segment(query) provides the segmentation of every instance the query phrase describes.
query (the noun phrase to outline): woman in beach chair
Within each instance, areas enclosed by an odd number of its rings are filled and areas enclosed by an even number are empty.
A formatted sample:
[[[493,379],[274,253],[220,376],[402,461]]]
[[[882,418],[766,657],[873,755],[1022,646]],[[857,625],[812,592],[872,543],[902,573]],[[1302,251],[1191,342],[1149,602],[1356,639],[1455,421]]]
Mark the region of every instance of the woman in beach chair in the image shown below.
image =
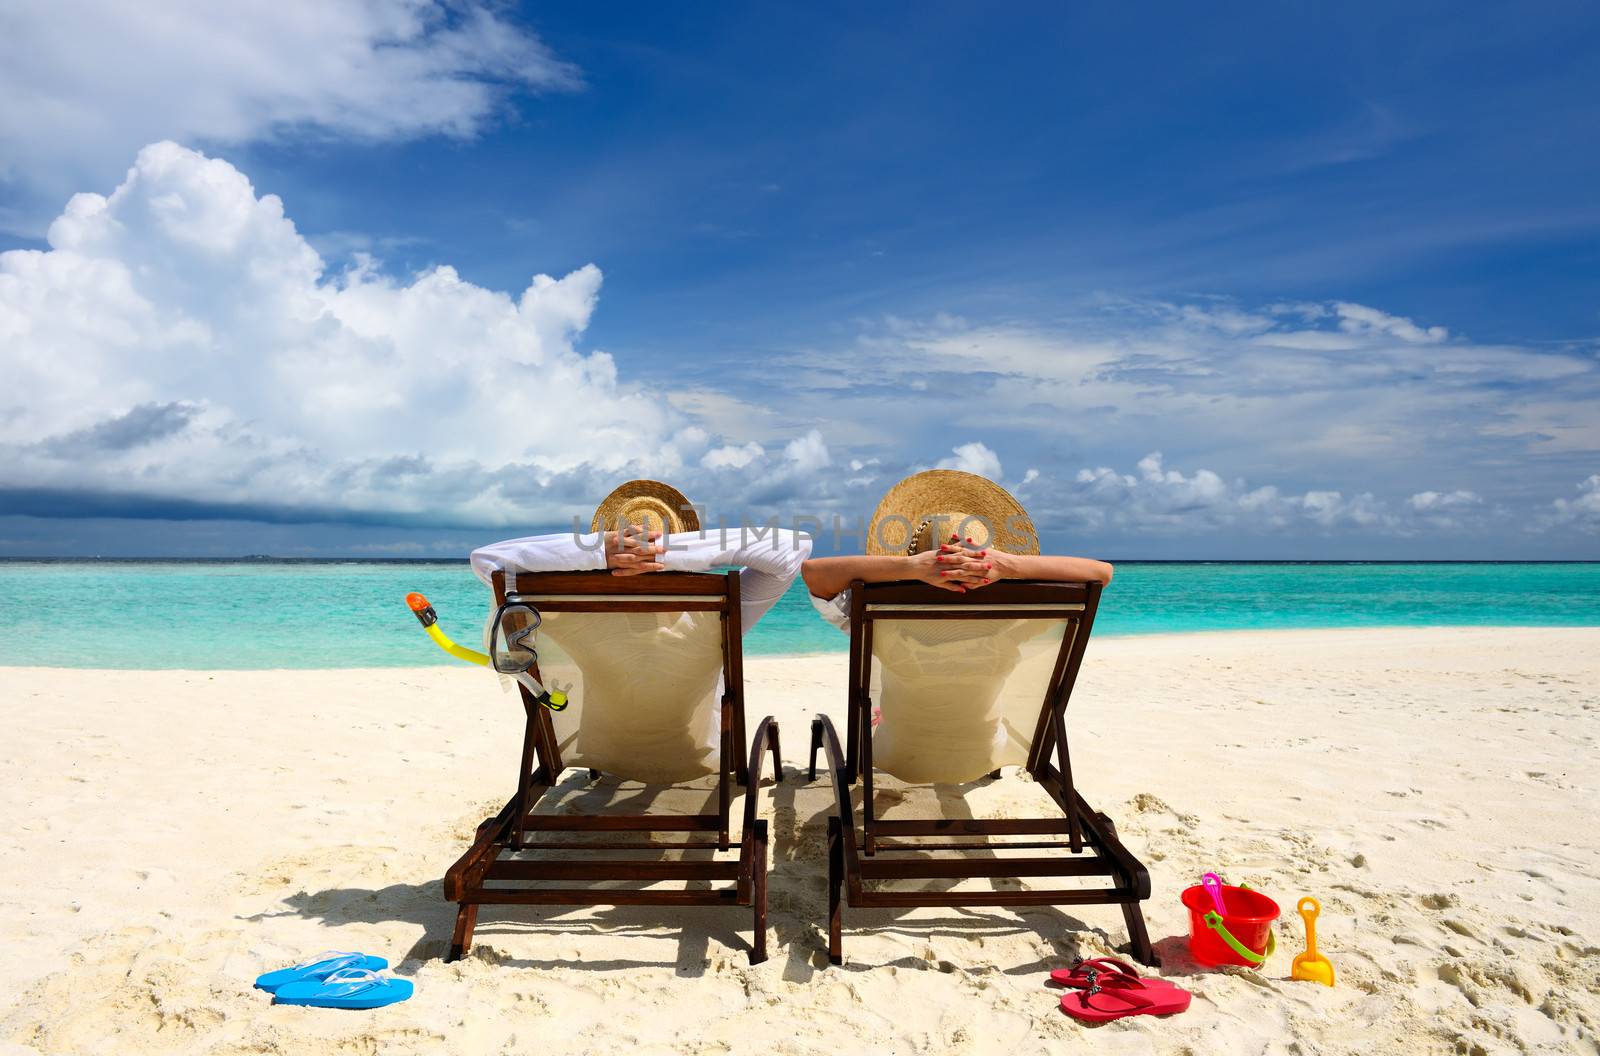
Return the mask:
[[[480,904],[752,905],[755,919],[751,963],[765,959],[767,822],[756,818],[755,802],[764,754],[771,750],[776,778],[781,775],[776,724],[768,716],[747,743],[742,690],[741,636],[781,598],[810,552],[810,537],[794,532],[701,531],[695,510],[683,495],[664,483],[639,480],[622,485],[599,505],[588,532],[513,539],[477,550],[470,556],[474,572],[493,589],[497,606],[513,599],[531,607],[538,682],[565,691],[568,705],[554,711],[520,683],[526,721],[517,795],[480,827],[473,845],[446,875],[445,895],[460,904],[449,958],[461,957],[470,945]],[[649,786],[679,785],[716,775],[716,813],[601,813],[579,809],[602,796],[556,787],[565,769],[574,767]],[[730,850],[731,781],[745,786],[745,808],[737,861],[718,861],[717,852]],[[549,886],[571,880],[611,881],[604,887]],[[648,789],[626,795],[631,807],[657,797]],[[638,851],[666,852],[668,859],[642,860]],[[662,881],[688,881],[684,889],[660,887]],[[574,833],[578,838],[554,843],[550,835]],[[656,840],[660,833],[677,833],[685,839]]]
[[[1154,961],[1138,902],[1149,896],[1149,874],[1117,838],[1111,820],[1088,807],[1073,784],[1063,719],[1103,588],[1113,577],[1110,564],[1085,558],[1040,555],[1032,522],[1016,499],[997,485],[973,474],[938,469],[911,476],[888,491],[872,518],[866,555],[810,559],[802,572],[818,612],[851,635],[845,749],[824,714],[813,721],[811,777],[819,750],[826,748],[837,791],[837,813],[829,819],[830,887],[829,954],[835,964],[841,957],[841,898],[853,906],[985,906],[1121,904],[1136,959]],[[875,768],[909,785],[957,785],[999,775],[1005,765],[1021,765],[1054,801],[1062,817],[997,820],[881,817],[872,792]],[[960,889],[966,878],[1106,877],[1110,886],[1041,889]],[[955,880],[951,889],[881,890],[869,881]],[[850,788],[859,774],[863,783],[859,835]],[[1065,852],[1035,857],[1008,856],[1023,849]],[[980,851],[982,858],[950,858],[960,851]]]

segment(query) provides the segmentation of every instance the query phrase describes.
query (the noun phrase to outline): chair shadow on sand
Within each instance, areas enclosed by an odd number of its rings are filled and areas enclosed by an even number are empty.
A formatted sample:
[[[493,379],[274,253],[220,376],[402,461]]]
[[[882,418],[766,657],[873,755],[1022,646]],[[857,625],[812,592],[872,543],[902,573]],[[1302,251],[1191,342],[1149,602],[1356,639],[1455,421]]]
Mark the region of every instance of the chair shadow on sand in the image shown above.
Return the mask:
[[[481,921],[478,931],[483,938],[506,937],[505,943],[475,948],[473,955],[508,966],[530,968],[564,967],[592,971],[613,971],[648,967],[673,968],[680,977],[698,977],[706,972],[712,935],[736,950],[749,947],[740,930],[741,920],[718,912],[700,913],[697,906],[682,914],[660,906],[496,906]],[[415,884],[393,884],[379,888],[349,887],[297,892],[281,900],[288,912],[337,927],[349,924],[409,923],[423,928],[423,935],[394,967],[399,974],[413,974],[423,961],[444,959],[456,918],[457,904],[445,900],[441,878]],[[538,813],[588,813],[645,814],[665,799],[692,813],[715,808],[716,789],[622,783],[604,777],[592,783],[583,770],[572,770],[547,793]],[[675,960],[612,958],[599,960],[582,958],[584,936],[635,935],[659,940],[676,928],[678,951]],[[579,957],[530,957],[550,940],[570,937]],[[455,838],[440,839],[440,873],[457,851]],[[685,850],[684,859],[704,859],[708,852]],[[523,851],[519,856],[534,859],[539,852]],[[252,919],[280,914],[269,912]]]
[[[774,927],[781,940],[787,940],[789,961],[783,977],[798,982],[827,968],[826,899],[827,872],[826,831],[828,817],[834,813],[831,789],[822,775],[815,784],[805,784],[798,773],[774,791],[774,865],[772,891],[806,888],[816,900],[816,909],[800,921],[783,912],[774,915]],[[1077,961],[1085,933],[1099,937],[1109,947],[1113,942],[1111,934],[1051,905],[1012,908],[955,907],[935,917],[930,907],[850,908],[847,920],[854,935],[891,934],[919,942],[933,954],[943,936],[970,940],[1031,933],[1050,942],[1051,954],[995,970],[1009,976],[1029,976]],[[966,793],[993,782],[993,777],[965,784],[905,785],[881,773],[873,800],[880,817],[908,799],[907,790],[935,797],[938,807],[933,816],[952,820],[973,819]],[[856,955],[830,970],[860,972],[891,966],[905,970],[952,972],[962,967],[946,957],[909,955],[883,961],[867,961]],[[797,827],[796,792],[801,789],[826,798],[824,804]],[[916,881],[918,889],[930,892],[952,890],[960,879]],[[996,890],[1017,889],[1022,883],[1014,878],[994,878],[989,881]],[[858,783],[851,792],[858,807],[862,789]],[[786,932],[784,924],[799,926]]]
[[[713,936],[727,950],[743,952],[749,945],[739,917],[695,907],[682,911],[660,906],[493,906],[478,926],[485,943],[471,954],[505,966],[537,969],[562,968],[601,972],[670,967],[680,977],[702,977],[710,967]],[[771,813],[774,859],[769,888],[773,911],[768,924],[784,958],[783,979],[802,983],[828,967],[826,927],[827,882],[826,823],[833,808],[826,778],[806,784],[803,771],[788,765],[781,782],[761,786],[762,814]],[[1014,909],[959,908],[936,915],[928,908],[866,908],[849,910],[850,930],[859,935],[890,934],[920,943],[930,953],[870,962],[854,956],[832,971],[860,972],[893,965],[900,970],[957,971],[956,962],[932,955],[945,935],[968,940],[1031,933],[1050,941],[1050,954],[996,970],[1011,976],[1039,975],[1077,960],[1086,933],[1112,945],[1111,933],[1049,905]],[[445,957],[457,907],[444,899],[440,879],[420,883],[299,891],[282,899],[283,911],[262,913],[253,919],[289,913],[330,925],[408,923],[424,932],[395,967],[399,974],[414,974],[423,962]],[[539,811],[646,813],[669,799],[676,809],[695,811],[714,801],[715,789],[621,783],[605,777],[591,783],[583,770],[573,770],[553,789]],[[604,935],[677,940],[676,956],[670,960],[630,957],[585,958],[584,942]],[[990,781],[985,779],[970,785],[917,786],[910,791],[936,798],[940,817],[972,818],[965,793]],[[881,782],[875,797],[883,813],[909,799],[904,786],[890,779]],[[1158,944],[1180,971],[1185,959],[1180,936]],[[577,956],[539,956],[554,940]],[[440,840],[440,873],[455,850],[450,840]],[[925,890],[948,890],[959,880],[923,881]],[[1016,879],[991,879],[998,890],[1018,886]],[[710,852],[684,850],[682,855],[702,857]],[[814,811],[800,800],[816,799]]]

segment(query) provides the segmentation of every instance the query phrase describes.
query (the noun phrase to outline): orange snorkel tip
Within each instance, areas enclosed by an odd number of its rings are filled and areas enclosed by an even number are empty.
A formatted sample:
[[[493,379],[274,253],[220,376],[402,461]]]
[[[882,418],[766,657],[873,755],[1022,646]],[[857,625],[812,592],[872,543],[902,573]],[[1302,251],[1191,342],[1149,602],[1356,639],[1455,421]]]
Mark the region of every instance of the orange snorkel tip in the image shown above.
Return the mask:
[[[406,595],[406,603],[424,628],[429,628],[437,622],[437,617],[435,611],[425,596],[419,592],[411,592]]]

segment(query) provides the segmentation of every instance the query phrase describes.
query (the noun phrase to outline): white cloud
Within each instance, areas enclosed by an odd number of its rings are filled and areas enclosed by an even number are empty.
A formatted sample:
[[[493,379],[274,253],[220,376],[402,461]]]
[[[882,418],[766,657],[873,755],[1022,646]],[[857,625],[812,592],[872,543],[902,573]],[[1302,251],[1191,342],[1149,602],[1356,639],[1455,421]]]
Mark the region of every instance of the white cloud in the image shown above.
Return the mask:
[[[1404,533],[1409,527],[1370,492],[1347,497],[1340,490],[1314,489],[1297,495],[1285,493],[1274,485],[1252,487],[1242,479],[1226,480],[1216,472],[1202,468],[1189,473],[1167,467],[1161,453],[1153,452],[1139,461],[1137,474],[1126,474],[1109,467],[1083,468],[1070,483],[1041,495],[1040,505],[1054,518],[1096,529],[1112,528],[1161,532],[1196,532],[1239,528],[1253,533],[1279,531],[1296,525],[1327,530],[1348,526]]]
[[[832,461],[820,432],[812,429],[769,458],[760,444],[726,445],[663,397],[625,385],[609,355],[575,348],[597,304],[602,274],[590,264],[560,279],[540,275],[516,298],[466,282],[447,266],[397,281],[367,262],[331,275],[271,195],[260,196],[233,166],[170,143],[148,146],[113,195],[78,194],[50,229],[51,250],[0,253],[0,367],[10,382],[0,395],[0,486],[13,489],[72,490],[214,504],[296,507],[493,523],[569,515],[626,474],[667,476],[716,497],[759,486],[772,498],[809,484]],[[748,470],[731,480],[705,470]]]
[[[831,456],[819,430],[813,429],[802,436],[791,441],[785,446],[785,455],[796,471],[803,474],[812,474],[831,464]]]
[[[740,446],[731,445],[715,448],[707,452],[700,462],[707,469],[743,468],[762,456],[764,452],[761,445],[752,441]]]
[[[0,20],[0,181],[21,184],[54,203],[71,187],[104,184],[142,144],[166,138],[222,145],[245,143],[296,130],[378,140],[433,134],[467,137],[492,118],[509,89],[571,89],[582,83],[577,69],[556,57],[538,38],[478,0],[371,0],[342,3],[294,0],[247,4],[132,4],[109,0],[67,0],[9,6]]]
[[[1333,305],[1334,313],[1338,316],[1340,329],[1348,333],[1359,334],[1386,334],[1412,344],[1435,344],[1447,340],[1449,336],[1448,330],[1440,326],[1420,327],[1409,319],[1393,315],[1362,305],[1345,302],[1339,302]]]
[[[998,455],[979,440],[955,446],[952,457],[941,459],[934,468],[957,470],[975,474],[998,482],[1002,474],[1002,467]]]
[[[1587,478],[1578,485],[1579,496],[1575,499],[1557,498],[1554,502],[1554,520],[1558,523],[1575,523],[1583,527],[1600,529],[1600,473]]]
[[[1473,506],[1481,503],[1482,499],[1477,493],[1469,490],[1457,490],[1449,492],[1426,491],[1413,494],[1408,501],[1409,507],[1419,512],[1448,511]]]
[[[869,327],[850,346],[793,360],[787,406],[796,411],[872,423],[878,450],[935,449],[953,429],[980,436],[999,461],[1025,457],[1046,476],[1031,485],[1030,496],[1055,494],[1078,466],[1128,466],[1152,448],[1209,468],[1216,480],[1188,470],[1163,490],[1201,508],[1217,495],[1218,483],[1249,477],[1277,491],[1257,497],[1263,523],[1354,526],[1368,532],[1482,527],[1515,507],[1530,515],[1529,493],[1558,493],[1574,456],[1600,452],[1600,362],[1594,347],[1581,344],[1530,346],[1479,343],[1439,325],[1346,301],[1283,303],[1251,308],[1220,297],[1179,304],[1098,297],[1048,321],[890,318]],[[1472,490],[1482,502],[1427,512],[1411,507],[1408,497],[1428,491]],[[914,399],[885,401],[883,391],[903,391],[912,377],[928,384]],[[1302,502],[1310,492],[1339,493],[1321,500],[1316,520]]]

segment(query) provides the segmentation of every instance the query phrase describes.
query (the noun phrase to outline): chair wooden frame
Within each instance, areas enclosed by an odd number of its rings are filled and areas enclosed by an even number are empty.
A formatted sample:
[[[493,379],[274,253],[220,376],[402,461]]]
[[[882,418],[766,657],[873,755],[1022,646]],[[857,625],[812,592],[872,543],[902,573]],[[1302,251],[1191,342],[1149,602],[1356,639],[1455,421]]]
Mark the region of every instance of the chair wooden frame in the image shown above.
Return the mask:
[[[1077,792],[1072,777],[1064,715],[1084,655],[1101,592],[1099,583],[1003,582],[960,595],[921,583],[852,583],[846,750],[828,716],[818,715],[812,725],[810,779],[815,780],[817,751],[825,747],[836,794],[836,812],[828,818],[829,890],[829,961],[842,963],[842,900],[852,907],[995,906],[1120,904],[1135,959],[1149,966],[1156,963],[1139,903],[1151,895],[1148,870],[1120,841],[1110,818],[1090,807]],[[870,681],[874,619],[907,619],[1064,619],[1075,625],[1065,634],[1041,708],[1025,769],[1060,808],[1062,818],[890,820],[874,816]],[[1108,877],[1110,887],[958,892],[873,890],[868,880],[1054,877]],[[1067,852],[1035,857],[959,857],[960,852],[992,852],[1001,848]],[[859,775],[864,787],[859,834],[850,790]],[[1032,841],[996,843],[994,837],[1033,837]]]
[[[474,841],[443,877],[444,898],[459,905],[447,960],[458,960],[469,950],[481,905],[732,905],[753,907],[754,927],[750,963],[766,959],[768,823],[755,817],[765,752],[771,751],[776,779],[782,779],[777,725],[771,716],[759,722],[746,756],[739,579],[737,570],[726,574],[673,572],[621,578],[602,572],[519,573],[511,596],[527,600],[542,612],[715,612],[720,614],[723,685],[716,814],[573,815],[537,813],[540,800],[559,780],[564,769],[549,712],[519,683],[526,718],[517,791],[501,810],[478,826]],[[532,886],[539,883],[596,880],[733,882],[705,889],[671,890]],[[606,851],[689,850],[714,852],[706,861],[593,858],[584,852]],[[734,781],[746,788],[737,860],[718,860],[716,853],[730,850],[730,806]],[[565,842],[548,840],[548,833],[604,833],[615,837],[609,842]],[[507,600],[506,574],[495,572],[492,583],[497,605]],[[501,858],[521,850],[568,853],[534,860]],[[685,838],[656,842],[658,833],[682,833]]]

